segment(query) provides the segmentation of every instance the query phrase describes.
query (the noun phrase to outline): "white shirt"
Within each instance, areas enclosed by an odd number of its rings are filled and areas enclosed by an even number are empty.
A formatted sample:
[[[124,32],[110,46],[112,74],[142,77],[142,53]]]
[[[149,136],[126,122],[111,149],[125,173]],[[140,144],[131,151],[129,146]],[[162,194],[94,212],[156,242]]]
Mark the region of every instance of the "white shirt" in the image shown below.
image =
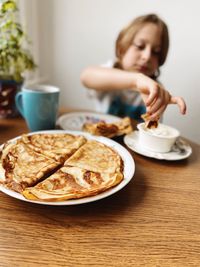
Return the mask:
[[[111,103],[113,99],[117,96],[119,96],[122,100],[123,102],[128,104],[131,105],[139,106],[140,105],[144,105],[143,101],[140,94],[137,92],[130,89],[118,91],[119,90],[107,91],[99,91],[90,89],[88,92],[89,97],[94,101],[94,107],[96,111],[104,113],[107,113],[109,109]],[[104,67],[111,68],[113,67],[113,62],[114,61],[110,60],[108,62],[100,66]]]

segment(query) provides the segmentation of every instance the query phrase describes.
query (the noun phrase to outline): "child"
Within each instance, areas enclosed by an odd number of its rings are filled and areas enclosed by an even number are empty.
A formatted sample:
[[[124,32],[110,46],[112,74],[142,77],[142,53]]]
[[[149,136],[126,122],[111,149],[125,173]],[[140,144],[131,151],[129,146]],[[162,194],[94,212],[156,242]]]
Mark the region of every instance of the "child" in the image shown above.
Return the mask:
[[[128,116],[140,121],[143,113],[148,112],[151,120],[156,120],[162,115],[168,104],[177,104],[182,114],[186,113],[186,105],[184,101],[181,97],[173,97],[157,80],[160,73],[160,67],[164,64],[168,52],[169,42],[168,29],[165,23],[155,14],[148,14],[150,15],[140,16],[133,21],[119,33],[116,43],[116,62],[109,61],[107,64],[100,66],[94,66],[86,68],[81,75],[81,81],[87,88],[91,89],[90,94],[96,101],[96,111],[112,114],[123,117]]]

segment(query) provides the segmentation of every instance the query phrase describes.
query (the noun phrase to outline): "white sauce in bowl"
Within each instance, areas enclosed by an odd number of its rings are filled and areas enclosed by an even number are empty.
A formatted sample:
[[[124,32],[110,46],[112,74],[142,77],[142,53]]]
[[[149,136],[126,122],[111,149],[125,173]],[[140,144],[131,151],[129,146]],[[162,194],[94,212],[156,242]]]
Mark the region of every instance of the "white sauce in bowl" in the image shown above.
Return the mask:
[[[171,137],[178,136],[179,134],[178,130],[177,130],[166,125],[160,124],[159,124],[157,128],[151,128],[153,129],[146,128],[144,127],[143,129],[153,135],[163,137]]]

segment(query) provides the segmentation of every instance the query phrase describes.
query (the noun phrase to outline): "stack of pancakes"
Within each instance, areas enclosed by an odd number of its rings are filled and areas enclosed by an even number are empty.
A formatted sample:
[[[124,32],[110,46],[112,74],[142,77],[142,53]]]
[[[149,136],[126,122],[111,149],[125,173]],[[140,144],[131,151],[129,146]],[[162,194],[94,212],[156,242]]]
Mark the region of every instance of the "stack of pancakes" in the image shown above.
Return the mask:
[[[16,141],[7,143],[2,148],[0,161],[1,165],[0,177],[3,185],[10,189],[23,194],[25,198],[33,200],[50,201],[58,201],[70,199],[75,199],[98,194],[120,183],[123,179],[123,161],[117,152],[104,144],[94,140],[88,140],[82,135],[63,134],[42,134],[24,135]]]

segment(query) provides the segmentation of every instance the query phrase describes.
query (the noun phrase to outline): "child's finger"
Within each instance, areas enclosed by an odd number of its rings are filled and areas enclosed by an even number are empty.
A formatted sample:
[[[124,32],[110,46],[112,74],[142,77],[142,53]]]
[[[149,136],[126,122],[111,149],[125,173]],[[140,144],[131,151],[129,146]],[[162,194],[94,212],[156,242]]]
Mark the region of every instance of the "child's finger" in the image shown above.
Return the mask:
[[[164,106],[162,105],[157,111],[150,115],[150,120],[158,120],[161,116],[165,110],[167,106],[165,104]]]
[[[149,95],[147,99],[146,100],[145,104],[147,107],[151,105],[152,105],[155,100],[155,99],[159,97],[159,91],[157,87],[155,87],[150,90],[149,91]]]
[[[172,96],[170,100],[170,104],[177,104],[179,107],[181,113],[184,114],[186,113],[186,104],[182,97],[178,97]]]

